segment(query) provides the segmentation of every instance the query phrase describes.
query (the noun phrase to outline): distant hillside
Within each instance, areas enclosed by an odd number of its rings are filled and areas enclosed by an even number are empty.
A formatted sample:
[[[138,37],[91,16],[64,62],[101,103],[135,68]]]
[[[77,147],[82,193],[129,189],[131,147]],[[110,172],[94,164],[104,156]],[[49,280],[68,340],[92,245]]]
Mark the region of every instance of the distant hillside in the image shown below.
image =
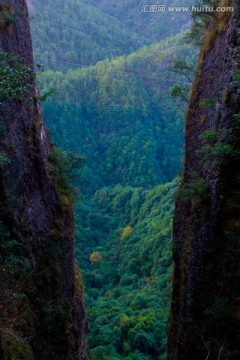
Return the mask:
[[[187,12],[176,12],[152,13],[142,12],[142,7],[147,4],[164,4],[167,6],[188,6],[193,4],[194,0],[185,0],[181,1],[177,0],[164,0],[160,2],[154,2],[142,0],[88,0],[81,0],[84,2],[97,8],[121,21],[125,27],[143,37],[151,40],[152,43],[157,42],[171,35],[176,34],[183,30],[185,30],[190,27],[191,21],[191,13]]]
[[[170,73],[168,67],[174,58],[183,58],[193,62],[195,53],[190,46],[185,44],[182,35],[167,39],[159,44],[146,47],[128,56],[118,58],[112,61],[107,60],[100,62],[95,66],[80,70],[71,70],[64,74],[57,72],[45,72],[41,78],[41,86],[46,89],[54,88],[54,95],[43,104],[45,119],[53,134],[53,139],[66,150],[74,150],[87,157],[87,165],[83,179],[83,191],[92,192],[104,186],[113,185],[120,183],[124,185],[141,186],[148,188],[173,179],[181,168],[180,159],[183,154],[183,127],[182,114],[173,103],[171,97],[171,88],[178,82],[182,83],[184,79]]]
[[[31,24],[34,48],[35,62],[43,64],[45,69],[59,70],[64,71],[96,64],[99,60],[112,59],[120,55],[128,54],[138,49],[144,45],[150,45],[188,28],[191,22],[191,14],[182,12],[164,13],[145,13],[141,12],[142,6],[147,2],[135,0],[130,1],[108,0],[56,0],[53,7],[51,0],[28,0],[28,4],[32,19]],[[185,0],[180,5],[178,0],[171,1],[165,0],[166,5],[177,6],[191,5],[192,0]]]
[[[28,1],[30,11],[32,18],[31,24],[34,48],[35,61],[44,65],[45,69],[63,70],[64,71],[70,68],[77,68],[94,64],[98,61],[107,58],[111,59],[122,54],[129,53],[139,48],[145,43],[150,43],[150,41],[143,40],[140,36],[129,30],[124,28],[119,20],[109,15],[78,0],[55,0],[53,5],[52,1],[48,0],[32,0]]]

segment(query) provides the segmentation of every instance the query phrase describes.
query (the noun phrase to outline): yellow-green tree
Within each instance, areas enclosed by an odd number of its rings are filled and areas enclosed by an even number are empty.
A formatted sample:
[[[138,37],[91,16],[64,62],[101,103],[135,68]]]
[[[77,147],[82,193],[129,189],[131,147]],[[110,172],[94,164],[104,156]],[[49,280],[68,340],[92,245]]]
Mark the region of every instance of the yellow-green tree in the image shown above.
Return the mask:
[[[131,225],[130,227],[129,225],[125,227],[121,235],[120,239],[123,240],[132,233],[132,230]]]
[[[90,257],[90,260],[92,264],[94,264],[101,263],[102,259],[102,255],[97,251],[95,252],[93,252]]]

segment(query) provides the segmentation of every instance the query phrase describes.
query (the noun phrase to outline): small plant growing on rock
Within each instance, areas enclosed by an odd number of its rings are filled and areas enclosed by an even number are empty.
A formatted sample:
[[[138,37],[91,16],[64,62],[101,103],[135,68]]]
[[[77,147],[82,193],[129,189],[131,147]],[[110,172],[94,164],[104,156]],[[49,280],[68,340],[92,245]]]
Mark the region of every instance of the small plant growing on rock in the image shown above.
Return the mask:
[[[234,82],[236,83],[237,87],[240,87],[240,70],[236,70],[233,75]]]
[[[200,158],[206,162],[205,164],[207,168],[210,161],[214,161],[222,164],[227,162],[230,158],[234,158],[239,156],[239,152],[238,147],[235,146],[235,142],[233,137],[230,131],[226,131],[224,135],[221,140],[218,140],[217,134],[215,130],[207,130],[199,137],[202,143],[202,147],[197,152]]]
[[[205,98],[207,99],[202,99],[200,103],[200,106],[206,110],[210,109],[214,107],[215,101],[213,98]]]
[[[4,28],[8,25],[15,23],[15,21],[14,17],[12,13],[11,7],[5,4],[0,3],[0,28]]]
[[[5,153],[1,152],[0,153],[0,166],[2,164],[6,164],[11,162],[9,158]]]
[[[200,202],[208,199],[209,193],[209,187],[206,181],[202,178],[196,178],[198,179],[193,179],[191,182],[183,184],[179,189],[177,194],[177,198],[185,202],[195,201],[196,202]]]
[[[4,101],[23,101],[26,95],[31,89],[35,80],[35,75],[32,69],[25,65],[22,57],[12,55],[12,54],[4,52],[0,52],[0,103]]]
[[[83,157],[76,154],[72,152],[70,153],[65,152],[59,149],[56,149],[49,154],[49,169],[58,191],[62,198],[62,201],[64,198],[67,205],[68,201],[67,198],[70,197],[72,201],[76,200],[78,196],[78,187],[76,186],[76,182],[80,175],[80,169],[83,167],[85,159]]]

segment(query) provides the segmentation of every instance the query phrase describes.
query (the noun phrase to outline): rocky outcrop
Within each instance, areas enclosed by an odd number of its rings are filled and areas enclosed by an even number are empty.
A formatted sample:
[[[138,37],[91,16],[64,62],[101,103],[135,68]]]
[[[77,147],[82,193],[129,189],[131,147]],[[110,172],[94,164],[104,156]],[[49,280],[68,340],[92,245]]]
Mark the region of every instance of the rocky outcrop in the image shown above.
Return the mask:
[[[179,190],[174,221],[174,273],[172,306],[169,327],[168,359],[180,360],[227,359],[240,359],[240,241],[240,114],[240,19],[237,4],[234,13],[221,14],[208,26],[200,55],[197,76],[193,87],[187,116],[186,131],[186,161],[183,180]]]
[[[24,99],[2,99],[0,110],[0,152],[2,159],[0,163],[0,271],[1,292],[0,299],[0,359],[72,360],[89,359],[86,339],[87,325],[84,308],[81,278],[74,260],[74,224],[73,213],[68,196],[57,190],[49,171],[49,153],[53,150],[49,144],[48,135],[43,122],[38,93],[32,77],[28,91],[24,93]],[[25,0],[0,0],[0,51],[10,53],[14,56],[20,56],[19,60],[26,67],[33,69],[33,59],[28,14]]]

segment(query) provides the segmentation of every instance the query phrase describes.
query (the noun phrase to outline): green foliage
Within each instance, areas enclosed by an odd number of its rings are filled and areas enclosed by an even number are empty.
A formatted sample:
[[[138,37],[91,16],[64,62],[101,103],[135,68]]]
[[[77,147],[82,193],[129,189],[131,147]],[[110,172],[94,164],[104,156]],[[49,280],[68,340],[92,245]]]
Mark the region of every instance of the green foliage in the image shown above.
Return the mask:
[[[166,359],[166,327],[169,312],[172,270],[172,222],[174,210],[174,201],[178,180],[172,180],[181,169],[179,160],[183,153],[183,129],[182,115],[171,101],[171,88],[182,81],[182,76],[188,74],[183,64],[178,62],[178,71],[169,73],[168,69],[171,62],[183,57],[188,64],[196,61],[196,53],[185,43],[184,34],[169,38],[160,43],[143,48],[136,52],[110,60],[120,54],[128,54],[140,45],[149,43],[148,36],[157,40],[177,31],[182,20],[173,18],[169,27],[169,16],[161,15],[161,23],[150,14],[141,14],[138,1],[91,1],[85,6],[84,1],[57,0],[54,10],[48,0],[40,1],[32,0],[37,13],[44,8],[45,18],[37,16],[32,25],[35,45],[35,57],[47,67],[57,69],[63,72],[46,71],[40,78],[44,96],[50,88],[54,88],[54,96],[46,98],[43,107],[48,127],[52,130],[54,142],[67,151],[77,151],[88,160],[79,183],[86,196],[75,204],[76,236],[76,255],[84,275],[86,303],[88,308],[89,340],[92,360],[116,359],[135,360]],[[50,171],[61,193],[66,197],[67,180],[63,182],[65,162],[55,154],[50,161]],[[64,72],[71,67],[93,64],[102,58],[108,58],[92,66]],[[127,34],[119,26],[119,19],[126,24]],[[137,45],[134,29],[138,34],[142,33]],[[190,16],[186,13],[182,18],[184,23]],[[147,26],[142,32],[142,20]],[[107,12],[111,15],[107,17],[101,11]],[[166,181],[173,181],[163,185]]]
[[[99,346],[95,348],[95,349],[91,351],[91,359],[96,360],[119,360],[121,359],[116,352],[113,346],[109,344],[110,345],[104,346]]]
[[[69,71],[65,74],[57,72],[45,72],[41,77],[42,89],[55,88],[54,97],[47,99],[43,106],[47,124],[52,130],[54,141],[67,150],[76,150],[88,160],[80,184],[86,198],[75,204],[76,236],[76,255],[83,273],[86,301],[88,305],[89,341],[93,359],[121,359],[152,360],[158,357],[164,359],[166,351],[166,326],[169,312],[172,268],[171,247],[172,222],[177,181],[164,185],[158,185],[173,178],[181,169],[179,160],[182,153],[183,141],[182,133],[183,129],[182,117],[171,99],[171,90],[176,81],[182,81],[182,73],[169,73],[169,63],[172,58],[185,57],[189,64],[195,57],[195,53],[183,42],[183,34],[126,56],[117,58],[111,62],[107,60],[89,68]],[[91,254],[101,254],[101,261],[91,265]]]
[[[30,268],[30,263],[28,259],[24,255],[25,250],[24,244],[16,240],[12,239],[11,235],[7,230],[2,222],[0,222],[0,258],[1,270],[13,272],[17,277],[21,277],[25,274],[23,273]]]
[[[5,153],[1,152],[0,153],[0,164],[7,164],[11,162],[9,158]]]
[[[8,24],[13,24],[15,21],[14,17],[8,12],[10,11],[1,11],[0,14],[0,27],[3,27]]]
[[[214,145],[216,143],[217,139],[217,135],[216,130],[212,129],[213,130],[207,130],[202,134],[200,135],[200,139],[204,145]]]
[[[239,157],[239,150],[237,145],[236,147],[236,140],[231,134],[231,130],[222,130],[218,135],[215,130],[206,130],[200,137],[202,144],[201,148],[198,151],[199,158],[205,162],[205,166],[208,167],[211,162],[214,162],[219,165],[227,163],[231,159],[235,159]]]
[[[233,146],[229,144],[224,144],[223,142],[217,141],[213,146],[209,145],[205,145],[198,151],[198,155],[202,158],[201,159],[205,161],[214,160],[220,162],[224,163],[223,162],[228,160],[228,157],[234,155],[234,150]],[[204,165],[206,166],[209,164],[207,163]]]
[[[238,113],[234,115],[234,119],[238,121],[240,121],[240,113]]]
[[[13,24],[15,21],[13,14],[12,16],[12,11],[10,6],[5,4],[0,3],[0,28],[4,28],[8,25]]]
[[[240,70],[238,70],[234,72],[233,77],[234,80],[237,86],[240,87]]]
[[[15,340],[12,336],[1,333],[1,345],[4,350],[4,354],[5,354],[7,359],[16,360],[30,360],[34,359],[34,356],[31,349],[29,342],[19,342]]]
[[[152,43],[157,42],[162,39],[174,34],[179,33],[179,29],[186,29],[190,20],[190,16],[189,12],[181,13],[181,16],[169,16],[169,12],[154,14],[145,12],[141,12],[143,5],[152,4],[143,0],[120,1],[118,0],[82,0],[83,2],[91,5],[105,13],[107,13],[113,17],[116,18],[124,24],[124,27],[128,29],[132,32],[136,32],[139,36],[146,37],[151,40]],[[167,0],[163,2],[166,6],[188,6],[192,5],[192,2],[185,0],[180,4],[178,0]]]
[[[110,359],[143,360],[164,359],[166,355],[166,328],[169,311],[172,273],[171,238],[175,194],[178,181],[163,185],[158,184],[172,180],[181,169],[179,160],[183,153],[183,123],[177,107],[171,102],[171,88],[182,80],[183,64],[178,64],[181,71],[169,74],[168,68],[172,59],[184,58],[193,62],[196,54],[186,45],[182,34],[128,55],[109,61],[117,55],[129,53],[148,41],[145,35],[137,40],[135,34],[125,31],[115,18],[103,15],[100,11],[73,0],[57,0],[52,8],[50,1],[33,1],[37,16],[32,24],[36,60],[48,67],[66,72],[69,68],[93,64],[100,59],[109,58],[93,66],[65,73],[48,71],[40,76],[46,121],[53,133],[53,138],[61,148],[81,154],[88,160],[83,172],[83,178],[79,181],[78,165],[73,157],[69,159],[69,153],[56,150],[49,155],[49,171],[59,191],[61,200],[64,204],[76,197],[76,186],[80,184],[87,195],[85,199],[75,204],[76,224],[76,254],[84,274],[86,300],[90,330],[89,337],[92,358],[96,360]],[[46,330],[60,324],[56,331],[57,340],[64,338],[66,310],[62,304],[45,304],[38,309]],[[60,272],[57,262],[59,248],[49,244],[46,250],[43,245],[39,260],[42,283],[50,294],[54,283],[49,270],[49,254],[57,278]],[[161,22],[151,20],[145,32],[157,40],[177,31],[179,20],[171,20],[173,26],[169,28],[169,18],[163,15]],[[131,5],[117,1],[115,9],[116,18],[119,11],[136,12],[140,2],[132,1]],[[60,228],[52,231],[51,240],[59,239]],[[141,31],[142,20],[138,19],[137,31]],[[54,89],[54,96],[50,96],[49,89]],[[100,1],[95,7],[106,6]],[[184,22],[190,17],[186,14]]]
[[[174,102],[178,104],[181,103],[179,104],[183,103],[188,104],[188,100],[190,88],[190,86],[186,85],[183,87],[181,87],[177,85],[174,87],[173,88],[171,94],[172,97]]]
[[[20,57],[15,56],[9,53],[0,52],[0,102],[6,101],[22,101],[27,93],[32,89],[33,83],[35,79],[35,75],[31,68],[27,67],[24,63],[24,59]]]
[[[60,195],[65,196],[65,200],[68,201],[66,197],[70,197],[72,201],[76,200],[78,196],[78,189],[76,185],[76,181],[80,175],[80,171],[84,164],[84,158],[80,156],[73,152],[67,153],[59,149],[54,149],[49,155],[49,170],[53,178]]]
[[[205,26],[216,14],[214,11],[208,11],[209,7],[214,9],[214,8],[218,2],[217,0],[199,0],[193,5],[195,6],[206,10],[199,11],[195,11],[192,13],[193,23],[191,29],[187,35],[186,39],[191,42],[196,46],[200,46],[202,44]]]
[[[143,330],[141,330],[135,335],[134,340],[134,347],[140,351],[142,353],[148,354],[154,356],[154,355],[157,351],[157,346],[155,338],[153,334],[148,334]]]
[[[158,186],[150,190],[142,188],[126,187],[119,185],[112,187],[105,187],[95,193],[91,204],[82,201],[75,204],[76,224],[76,254],[84,274],[86,303],[88,304],[89,337],[92,359],[143,359],[152,360],[164,355],[166,350],[166,326],[169,312],[172,269],[171,246],[172,221],[174,210],[174,200],[178,183],[175,179],[172,183]],[[89,258],[93,249],[104,255],[101,262],[92,267]],[[121,242],[121,233],[128,227],[127,235]]]
[[[193,63],[189,63],[185,60],[180,59],[176,59],[171,65],[168,69],[171,72],[180,75],[181,81],[181,85],[176,85],[172,88],[171,95],[174,103],[176,103],[179,108],[182,109],[183,113],[185,113],[186,107],[187,103],[188,104],[190,89],[195,76],[195,68]]]
[[[35,63],[43,64],[45,69],[51,69],[65,71],[70,69],[85,67],[107,58],[111,59],[122,54],[129,53],[140,47],[145,43],[150,43],[150,41],[144,40],[139,36],[123,28],[122,24],[116,19],[86,4],[79,0],[56,0],[53,8],[51,0],[32,0],[33,6],[32,13],[34,17],[31,22],[34,48]]]
[[[56,0],[53,8],[51,0],[32,0],[33,5],[31,11],[34,16],[31,23],[35,53],[35,62],[44,64],[45,69],[49,69],[65,71],[95,64],[99,61],[106,59],[112,59],[118,56],[131,53],[144,45],[155,43],[169,36],[179,33],[179,29],[185,29],[189,26],[190,20],[190,12],[183,13],[178,17],[174,16],[170,17],[167,13],[155,14],[141,13],[141,7],[145,4],[144,0],[133,0],[129,3],[125,1],[108,1],[62,0]],[[167,0],[165,5],[174,6],[179,5],[179,0]],[[191,0],[184,0],[181,4],[181,6],[191,5]],[[156,16],[161,16],[161,21],[156,21]]]
[[[181,75],[187,82],[191,84],[193,81],[195,77],[196,73],[195,68],[195,64],[193,63],[189,63],[185,60],[181,59],[177,59],[169,66],[168,70],[174,73]]]
[[[202,178],[196,178],[198,179],[194,179],[188,183],[185,183],[181,185],[178,191],[177,197],[181,200],[185,202],[189,202],[193,201],[198,202],[205,201],[208,199],[209,195],[209,187],[206,181]]]
[[[48,97],[52,96],[54,92],[54,90],[52,87],[51,89],[44,91],[42,95],[40,97],[41,102],[42,102],[46,101]]]
[[[182,75],[173,73],[169,74],[168,68],[170,59],[184,56],[189,63],[195,59],[195,54],[190,47],[184,44],[183,35],[168,39],[159,44],[144,48],[133,54],[110,61],[106,60],[86,69],[68,71],[65,75],[59,72],[46,72],[40,77],[42,89],[55,88],[54,97],[48,99],[43,105],[44,114],[48,126],[52,132],[54,141],[61,147],[69,151],[74,150],[86,157],[87,161],[80,184],[84,193],[92,193],[105,185],[114,185],[120,183],[137,187],[142,186],[148,188],[167,181],[171,181],[181,170],[180,159],[183,154],[183,126],[182,115],[171,101],[171,87],[178,81],[182,81]]]
[[[2,221],[0,221],[0,279],[1,287],[0,298],[0,310],[1,308],[0,319],[1,345],[6,349],[5,353],[9,359],[32,359],[26,355],[31,353],[30,349],[27,345],[19,346],[19,343],[9,334],[3,331],[5,330],[3,329],[10,330],[12,325],[16,329],[11,332],[18,334],[29,334],[28,323],[32,321],[29,319],[25,320],[24,313],[20,320],[18,317],[18,310],[20,306],[23,313],[26,305],[26,295],[24,294],[23,287],[27,280],[27,275],[32,269],[32,264],[29,258],[27,248],[23,241],[16,240]],[[17,326],[15,327],[16,324],[13,322],[17,322]],[[20,338],[25,336],[20,335]]]
[[[215,100],[211,98],[207,98],[209,99],[202,99],[200,103],[200,106],[205,109],[207,110],[213,108],[215,104]]]

